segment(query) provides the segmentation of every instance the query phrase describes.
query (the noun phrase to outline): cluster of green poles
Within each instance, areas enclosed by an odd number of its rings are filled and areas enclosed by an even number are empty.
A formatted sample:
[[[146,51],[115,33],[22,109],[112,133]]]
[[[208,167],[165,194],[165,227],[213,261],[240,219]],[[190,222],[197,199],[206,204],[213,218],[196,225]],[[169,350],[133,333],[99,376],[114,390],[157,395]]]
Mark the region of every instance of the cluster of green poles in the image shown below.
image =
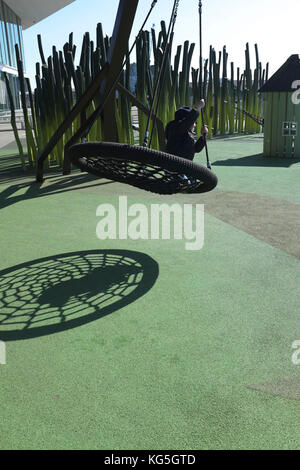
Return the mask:
[[[239,133],[256,133],[262,130],[261,125],[254,121],[248,114],[261,118],[263,111],[263,102],[258,90],[268,78],[268,64],[264,70],[259,59],[257,44],[255,46],[256,64],[255,71],[251,70],[249,44],[246,45],[245,58],[245,69],[242,71],[231,62],[228,76],[228,54],[225,46],[218,56],[211,46],[209,57],[198,70],[191,67],[195,44],[185,40],[184,45],[179,45],[173,55],[173,32],[168,40],[165,22],[161,21],[159,34],[153,27],[150,31],[142,31],[137,40],[135,53],[136,71],[136,84],[134,90],[130,90],[131,86],[132,57],[127,57],[126,64],[120,78],[120,85],[134,94],[136,99],[142,106],[138,108],[138,133],[134,132],[132,122],[132,103],[129,97],[117,91],[113,93],[115,119],[111,124],[116,126],[116,132],[119,142],[143,144],[148,117],[142,107],[149,109],[154,105],[155,113],[165,126],[174,116],[175,110],[182,106],[193,106],[203,97],[206,102],[203,118],[209,129],[209,137],[220,135]],[[96,41],[91,40],[88,32],[84,36],[78,65],[75,65],[77,48],[73,43],[73,33],[60,52],[53,46],[51,55],[46,61],[40,35],[38,40],[41,62],[36,64],[36,88],[32,91],[30,81],[24,75],[23,66],[17,44],[16,51],[22,105],[25,127],[29,164],[34,166],[38,155],[44,148],[51,137],[107,61],[111,38],[103,35],[102,24],[98,23],[96,34]],[[54,161],[61,167],[63,162],[64,146],[87,118],[98,106],[97,96],[90,104],[86,111],[77,117],[54,148],[48,160],[48,164]],[[8,80],[6,76],[6,83],[10,99],[11,113],[11,120],[19,150],[22,164],[26,163],[15,119],[15,111]],[[105,140],[100,116],[93,125],[87,137],[88,140]],[[151,148],[161,148],[154,119],[149,129],[152,136]],[[158,94],[153,93],[160,75]]]
[[[228,54],[225,46],[221,52],[217,55],[214,49],[210,47],[209,59],[205,60],[202,82],[202,93],[201,95],[200,76],[198,69],[192,69],[192,100],[197,101],[202,96],[206,102],[206,107],[204,111],[205,121],[209,129],[209,137],[220,135],[239,133],[245,133],[250,134],[257,133],[262,131],[262,124],[256,121],[261,121],[263,114],[263,100],[259,90],[268,79],[268,63],[263,70],[259,57],[257,44],[255,44],[256,68],[252,70],[250,64],[250,54],[249,45],[247,42],[245,53],[245,68],[243,72],[238,66],[235,70],[234,62],[230,62],[230,67],[228,67]]]
[[[16,44],[16,53],[20,86],[21,102],[24,119],[29,164],[33,167],[39,154],[44,148],[56,130],[91,83],[107,61],[107,56],[110,44],[110,37],[103,37],[102,26],[99,22],[97,26],[96,43],[90,39],[89,32],[84,35],[79,62],[75,67],[75,60],[77,48],[73,43],[73,34],[69,34],[69,41],[63,46],[63,51],[59,51],[53,46],[52,55],[45,59],[41,38],[38,35],[38,44],[42,63],[36,63],[36,87],[33,93],[29,79],[25,78],[23,66],[18,47]],[[49,157],[48,163],[53,160],[62,167],[65,143],[70,139],[80,126],[83,121],[97,108],[98,104],[96,97],[89,106],[72,124],[54,148],[52,153]],[[15,117],[15,109],[9,84],[6,76],[6,84],[10,100],[11,114],[11,122],[19,148],[22,164],[25,165],[24,154],[19,137]],[[92,140],[102,140],[102,128],[100,117],[91,128],[88,138]],[[29,110],[31,110],[31,120]]]

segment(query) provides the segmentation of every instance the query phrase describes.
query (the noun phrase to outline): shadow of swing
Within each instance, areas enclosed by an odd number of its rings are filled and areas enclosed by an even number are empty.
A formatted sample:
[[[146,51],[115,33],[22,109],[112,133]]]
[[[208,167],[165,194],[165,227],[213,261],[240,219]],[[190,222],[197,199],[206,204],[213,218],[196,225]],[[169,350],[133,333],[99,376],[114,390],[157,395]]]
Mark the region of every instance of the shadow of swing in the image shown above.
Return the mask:
[[[97,187],[114,183],[113,181],[98,178],[86,173],[78,173],[73,175],[67,176],[56,175],[48,177],[46,183],[38,184],[34,182],[26,182],[15,184],[11,184],[0,193],[0,209],[4,208],[24,200],[32,199],[55,194],[55,195],[78,189],[83,190],[88,188]],[[18,193],[22,190],[22,194]]]
[[[68,253],[36,260],[9,268],[0,272],[0,339],[4,341],[23,340],[56,333],[84,325],[114,312],[135,301],[149,291],[154,285],[159,273],[159,268],[156,261],[144,253],[124,250],[93,250],[89,251]]]

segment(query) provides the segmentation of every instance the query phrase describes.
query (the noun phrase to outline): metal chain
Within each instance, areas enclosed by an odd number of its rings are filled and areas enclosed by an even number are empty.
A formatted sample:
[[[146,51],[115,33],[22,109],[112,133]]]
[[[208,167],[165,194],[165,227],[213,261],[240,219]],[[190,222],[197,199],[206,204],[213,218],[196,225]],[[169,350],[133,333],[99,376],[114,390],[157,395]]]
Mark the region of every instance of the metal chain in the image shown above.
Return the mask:
[[[175,7],[173,22],[175,25],[177,18],[179,4],[179,0],[177,0]]]

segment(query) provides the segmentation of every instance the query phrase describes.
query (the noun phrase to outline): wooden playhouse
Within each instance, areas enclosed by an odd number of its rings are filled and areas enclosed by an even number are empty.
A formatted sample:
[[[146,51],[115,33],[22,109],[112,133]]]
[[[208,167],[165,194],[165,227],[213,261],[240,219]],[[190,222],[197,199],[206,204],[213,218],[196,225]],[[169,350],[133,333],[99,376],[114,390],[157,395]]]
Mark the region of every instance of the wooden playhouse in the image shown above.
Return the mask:
[[[292,55],[282,66],[263,86],[259,91],[263,93],[264,105],[264,156],[279,157],[300,157],[300,59],[298,55]]]

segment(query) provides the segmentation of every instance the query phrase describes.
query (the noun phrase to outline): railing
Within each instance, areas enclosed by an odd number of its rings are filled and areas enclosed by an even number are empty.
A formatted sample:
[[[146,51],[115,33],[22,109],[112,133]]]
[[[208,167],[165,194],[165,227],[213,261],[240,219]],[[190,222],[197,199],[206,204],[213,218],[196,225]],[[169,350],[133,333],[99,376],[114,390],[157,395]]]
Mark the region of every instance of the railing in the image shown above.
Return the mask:
[[[0,124],[6,123],[10,123],[11,121],[11,112],[9,111],[0,111]],[[15,116],[16,122],[22,123],[21,124],[21,129],[25,129],[24,119],[24,115],[22,110],[20,109],[15,111]],[[28,109],[28,113],[31,125],[32,127],[32,116],[31,109]]]

